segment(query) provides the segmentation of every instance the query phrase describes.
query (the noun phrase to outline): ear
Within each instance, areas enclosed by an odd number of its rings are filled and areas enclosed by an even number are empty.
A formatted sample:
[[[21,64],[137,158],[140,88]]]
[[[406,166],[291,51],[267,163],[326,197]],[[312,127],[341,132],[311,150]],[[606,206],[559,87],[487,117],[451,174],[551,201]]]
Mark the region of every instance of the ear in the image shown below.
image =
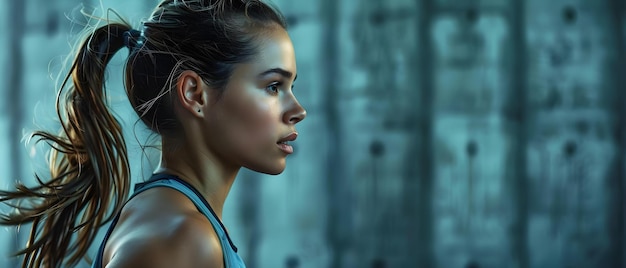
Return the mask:
[[[176,92],[182,108],[195,116],[202,117],[204,116],[205,107],[208,102],[204,89],[204,84],[200,76],[195,71],[187,70],[181,73],[176,85]]]

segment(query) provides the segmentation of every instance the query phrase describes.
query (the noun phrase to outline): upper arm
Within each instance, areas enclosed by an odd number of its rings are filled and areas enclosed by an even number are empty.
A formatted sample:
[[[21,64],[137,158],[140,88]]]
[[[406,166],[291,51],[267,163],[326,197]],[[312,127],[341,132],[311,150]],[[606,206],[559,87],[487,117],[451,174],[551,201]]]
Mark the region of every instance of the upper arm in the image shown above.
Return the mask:
[[[223,254],[220,243],[210,223],[200,213],[199,216],[189,216],[182,219],[168,227],[151,230],[154,234],[147,237],[130,239],[115,249],[109,262],[106,266],[107,268],[150,267],[158,268],[163,267],[193,268],[197,267],[218,268],[224,268]]]

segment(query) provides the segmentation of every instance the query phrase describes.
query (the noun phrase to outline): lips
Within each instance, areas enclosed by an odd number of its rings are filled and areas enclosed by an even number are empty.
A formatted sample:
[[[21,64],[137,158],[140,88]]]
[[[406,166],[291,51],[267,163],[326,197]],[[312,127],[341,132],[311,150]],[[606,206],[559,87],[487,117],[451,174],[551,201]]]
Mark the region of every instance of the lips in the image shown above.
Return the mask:
[[[280,139],[277,143],[278,146],[284,153],[289,154],[293,153],[293,148],[290,144],[289,146],[289,142],[296,140],[296,139],[298,135],[296,132],[293,132],[288,135]]]
[[[288,144],[288,142],[293,141],[297,139],[298,134],[297,132],[293,132],[286,136],[285,136],[278,141],[277,143],[280,144]]]

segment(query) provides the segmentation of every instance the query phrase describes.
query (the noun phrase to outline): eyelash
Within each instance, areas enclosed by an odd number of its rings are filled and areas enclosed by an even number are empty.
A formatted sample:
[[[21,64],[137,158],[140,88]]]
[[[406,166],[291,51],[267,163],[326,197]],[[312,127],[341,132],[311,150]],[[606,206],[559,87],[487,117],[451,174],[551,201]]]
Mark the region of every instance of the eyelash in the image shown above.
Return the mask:
[[[266,91],[267,91],[272,95],[277,95],[279,90],[279,87],[283,84],[280,82],[275,82],[271,84],[270,84],[266,87]],[[274,88],[275,88],[275,90],[271,89]]]
[[[277,95],[280,88],[283,84],[282,82],[278,82],[278,81],[270,84],[265,88],[267,92],[271,94],[272,95]],[[293,84],[291,87],[292,91],[294,87],[294,85]],[[272,90],[273,87],[277,88],[275,89],[277,90]]]

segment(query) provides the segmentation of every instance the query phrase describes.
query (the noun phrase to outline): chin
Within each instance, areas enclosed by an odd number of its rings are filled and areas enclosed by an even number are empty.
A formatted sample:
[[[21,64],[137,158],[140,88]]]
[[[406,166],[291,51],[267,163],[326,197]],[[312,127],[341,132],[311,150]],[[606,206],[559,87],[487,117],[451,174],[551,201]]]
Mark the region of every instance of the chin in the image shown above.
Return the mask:
[[[260,172],[271,175],[278,175],[282,173],[285,169],[285,167],[283,164],[281,167],[277,167],[265,170]]]
[[[277,171],[263,172],[264,173],[270,175],[278,175],[282,173],[284,169],[283,170]]]
[[[279,164],[269,165],[262,165],[251,167],[247,167],[247,168],[257,172],[266,174],[271,175],[278,175],[282,173],[285,169],[286,167],[285,162],[283,162]]]

